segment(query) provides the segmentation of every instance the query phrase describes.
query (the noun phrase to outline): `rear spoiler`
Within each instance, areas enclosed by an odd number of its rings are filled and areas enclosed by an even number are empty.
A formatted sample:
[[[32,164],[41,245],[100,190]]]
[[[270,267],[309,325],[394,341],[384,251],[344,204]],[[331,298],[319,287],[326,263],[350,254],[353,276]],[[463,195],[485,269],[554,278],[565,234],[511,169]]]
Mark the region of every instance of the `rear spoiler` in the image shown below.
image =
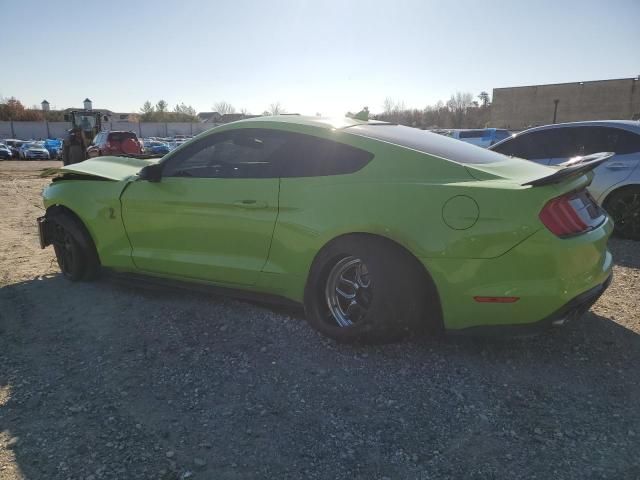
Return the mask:
[[[577,157],[563,164],[564,168],[559,169],[554,173],[548,176],[544,177],[522,184],[524,186],[531,186],[535,187],[540,186],[558,183],[562,182],[570,178],[579,176],[594,169],[606,161],[615,154],[612,152],[601,152],[582,157]]]

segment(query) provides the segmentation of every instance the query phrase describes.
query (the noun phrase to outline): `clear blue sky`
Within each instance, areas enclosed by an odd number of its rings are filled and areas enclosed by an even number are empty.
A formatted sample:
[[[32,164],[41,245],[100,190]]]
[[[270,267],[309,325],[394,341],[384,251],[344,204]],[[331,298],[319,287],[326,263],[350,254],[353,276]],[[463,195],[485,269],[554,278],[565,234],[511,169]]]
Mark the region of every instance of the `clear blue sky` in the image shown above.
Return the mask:
[[[69,2],[21,0],[1,0],[0,54],[4,67],[0,80],[0,96],[15,96],[31,107],[46,98],[56,109],[79,105],[88,95],[97,107],[120,111],[137,111],[145,100],[165,99],[172,106],[181,101],[192,105],[199,111],[208,111],[216,101],[224,100],[253,113],[260,113],[277,100],[290,112],[339,114],[368,105],[372,111],[380,111],[385,96],[404,101],[407,107],[421,107],[449,98],[454,91],[478,92],[496,87],[628,77],[640,75],[640,0],[468,1],[337,0],[199,1],[95,1]]]

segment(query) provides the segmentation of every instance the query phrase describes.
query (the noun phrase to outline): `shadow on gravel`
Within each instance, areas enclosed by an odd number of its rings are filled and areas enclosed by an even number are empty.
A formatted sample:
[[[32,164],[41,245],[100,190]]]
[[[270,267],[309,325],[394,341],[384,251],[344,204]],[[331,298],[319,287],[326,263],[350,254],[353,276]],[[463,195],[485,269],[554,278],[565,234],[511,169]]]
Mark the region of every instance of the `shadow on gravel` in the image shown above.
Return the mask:
[[[0,431],[25,478],[362,478],[519,478],[636,478],[640,473],[637,454],[640,432],[637,400],[640,396],[640,336],[609,319],[591,313],[563,329],[526,339],[448,338],[439,341],[418,338],[399,344],[373,347],[336,345],[311,331],[297,314],[220,297],[164,289],[138,289],[112,280],[72,284],[57,275],[3,287],[0,292]]]
[[[637,253],[640,252],[640,241],[626,240],[615,238],[609,240],[609,248],[613,256],[615,265],[618,265],[631,268],[640,269],[640,255]]]

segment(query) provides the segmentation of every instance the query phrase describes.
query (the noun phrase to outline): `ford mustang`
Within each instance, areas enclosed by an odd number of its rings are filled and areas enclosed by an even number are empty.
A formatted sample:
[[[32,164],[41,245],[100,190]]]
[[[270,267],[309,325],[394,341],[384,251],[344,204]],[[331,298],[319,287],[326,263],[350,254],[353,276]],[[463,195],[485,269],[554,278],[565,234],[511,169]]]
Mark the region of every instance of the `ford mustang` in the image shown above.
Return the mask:
[[[606,247],[613,223],[586,190],[594,168],[612,154],[595,154],[565,167],[551,167],[509,157],[430,132],[382,122],[293,116],[252,118],[214,128],[181,145],[160,160],[124,157],[99,157],[62,168],[43,193],[46,214],[38,220],[42,248],[52,244],[62,273],[72,281],[92,279],[103,268],[181,283],[193,282],[238,292],[251,292],[303,304],[310,326],[339,341],[392,340],[414,330],[443,331],[487,330],[522,331],[567,321],[582,314],[606,288],[611,278],[612,258]]]

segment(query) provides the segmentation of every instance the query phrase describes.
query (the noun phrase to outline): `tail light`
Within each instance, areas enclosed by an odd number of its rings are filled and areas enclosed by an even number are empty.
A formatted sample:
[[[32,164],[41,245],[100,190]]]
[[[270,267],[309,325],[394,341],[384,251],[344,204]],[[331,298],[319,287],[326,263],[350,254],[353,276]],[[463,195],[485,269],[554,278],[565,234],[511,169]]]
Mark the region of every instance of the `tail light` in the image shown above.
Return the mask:
[[[587,232],[596,228],[605,220],[606,216],[604,212],[597,204],[591,195],[585,189],[577,192],[573,192],[550,200],[544,207],[540,213],[539,217],[543,224],[553,233],[560,238],[578,235]]]

